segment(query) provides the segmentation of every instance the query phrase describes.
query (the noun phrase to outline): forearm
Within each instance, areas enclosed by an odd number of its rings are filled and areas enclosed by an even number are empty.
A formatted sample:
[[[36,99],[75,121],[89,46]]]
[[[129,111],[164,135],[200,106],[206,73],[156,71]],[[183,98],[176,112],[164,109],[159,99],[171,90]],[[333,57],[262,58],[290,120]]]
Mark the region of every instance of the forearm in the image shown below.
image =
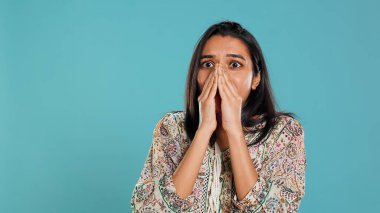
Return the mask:
[[[207,148],[211,135],[212,134],[202,129],[198,129],[191,144],[185,154],[179,165],[173,175],[173,180],[176,190],[177,194],[183,198],[185,198],[191,194],[196,180]]]
[[[250,156],[245,140],[244,135],[242,131],[239,130],[227,133],[229,143],[230,151],[231,162],[237,196],[239,200],[242,200],[256,182],[258,178],[258,174]]]

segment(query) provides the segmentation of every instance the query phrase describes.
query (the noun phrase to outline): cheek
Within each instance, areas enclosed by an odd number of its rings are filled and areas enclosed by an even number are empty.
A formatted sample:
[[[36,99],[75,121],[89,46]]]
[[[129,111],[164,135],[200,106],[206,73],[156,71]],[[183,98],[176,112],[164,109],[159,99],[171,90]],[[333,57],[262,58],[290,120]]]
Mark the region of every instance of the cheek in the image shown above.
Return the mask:
[[[251,88],[252,79],[251,79],[247,77],[237,77],[232,80],[237,88],[239,96],[240,95],[244,100],[249,95]]]

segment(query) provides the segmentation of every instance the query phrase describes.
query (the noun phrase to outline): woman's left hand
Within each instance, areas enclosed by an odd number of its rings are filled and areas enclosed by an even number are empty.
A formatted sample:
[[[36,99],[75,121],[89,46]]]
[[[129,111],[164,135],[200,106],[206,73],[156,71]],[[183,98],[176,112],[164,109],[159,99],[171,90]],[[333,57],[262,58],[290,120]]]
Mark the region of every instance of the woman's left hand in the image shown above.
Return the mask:
[[[238,94],[237,89],[233,82],[229,78],[224,71],[223,67],[219,66],[218,73],[218,88],[221,99],[222,123],[222,125],[224,130],[228,133],[242,132],[241,117],[242,97]]]

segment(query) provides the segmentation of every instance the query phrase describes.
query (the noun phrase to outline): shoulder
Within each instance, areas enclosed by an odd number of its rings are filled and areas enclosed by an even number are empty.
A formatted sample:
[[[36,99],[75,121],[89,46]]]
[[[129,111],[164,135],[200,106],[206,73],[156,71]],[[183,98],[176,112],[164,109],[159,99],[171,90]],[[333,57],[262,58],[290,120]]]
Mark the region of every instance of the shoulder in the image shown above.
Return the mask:
[[[184,120],[184,111],[180,111],[176,110],[177,111],[169,111],[164,114],[160,119],[158,123],[160,124],[169,125],[174,125],[178,124],[182,121]]]
[[[282,156],[277,154],[284,151],[287,152],[296,150],[300,150],[304,149],[304,132],[303,127],[297,119],[287,115],[280,115],[276,117],[276,121],[267,143],[268,145],[267,149],[269,158],[277,159],[275,156]]]
[[[182,125],[182,122],[184,118],[184,112],[182,111],[168,111],[162,116],[161,117],[157,123],[155,129],[155,133],[165,137],[177,135],[178,134],[180,130],[179,126]]]
[[[300,121],[293,117],[286,115],[280,115],[276,117],[276,123],[275,125],[279,132],[284,132],[284,131],[290,135],[294,135],[298,136],[299,135],[303,135],[304,131],[303,127]]]
[[[166,113],[168,115],[172,117],[176,123],[182,122],[184,120],[185,116],[185,112],[180,110],[173,110],[175,111],[170,111]]]

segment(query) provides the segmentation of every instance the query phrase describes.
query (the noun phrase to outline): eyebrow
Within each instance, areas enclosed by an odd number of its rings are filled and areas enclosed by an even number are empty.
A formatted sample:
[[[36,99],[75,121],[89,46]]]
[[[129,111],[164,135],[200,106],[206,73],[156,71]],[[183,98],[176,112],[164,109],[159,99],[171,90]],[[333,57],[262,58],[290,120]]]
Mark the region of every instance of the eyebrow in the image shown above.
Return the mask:
[[[233,57],[243,59],[245,61],[247,60],[242,56],[238,54],[226,54],[227,57]],[[214,55],[203,55],[199,58],[201,59],[206,58],[212,58],[216,56]]]

